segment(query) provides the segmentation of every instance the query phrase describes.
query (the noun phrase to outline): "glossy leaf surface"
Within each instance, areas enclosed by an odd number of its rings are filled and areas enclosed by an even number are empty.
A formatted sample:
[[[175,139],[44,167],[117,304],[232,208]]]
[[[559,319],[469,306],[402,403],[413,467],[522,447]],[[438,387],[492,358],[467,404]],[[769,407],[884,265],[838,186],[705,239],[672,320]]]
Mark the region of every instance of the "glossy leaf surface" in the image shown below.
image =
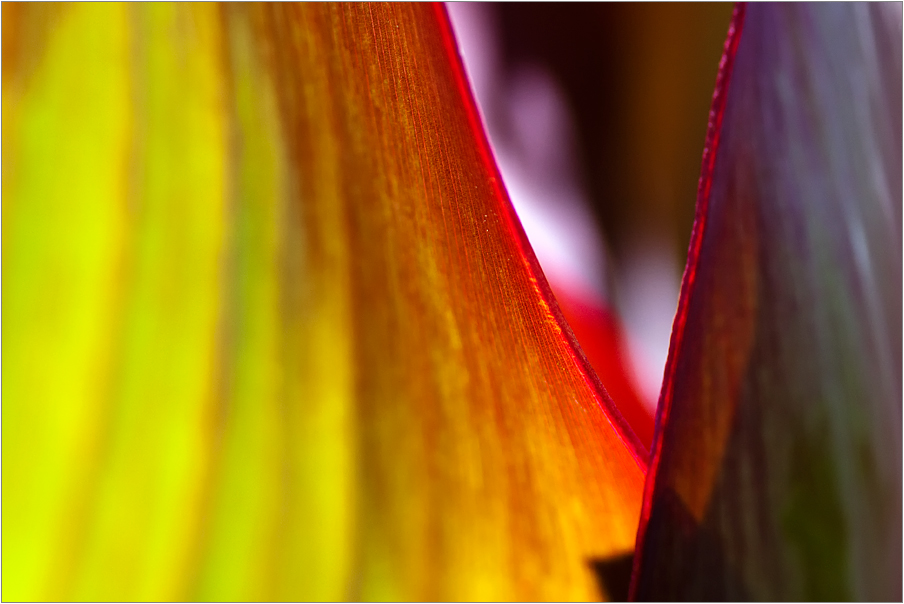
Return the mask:
[[[635,561],[633,588],[637,599],[742,600],[901,600],[901,255],[901,77],[902,61],[900,4],[751,4],[736,10],[714,103],[698,201],[698,213],[667,367]]]
[[[600,595],[588,561],[631,551],[640,508],[644,455],[574,344],[505,195],[462,74],[444,9],[427,5],[324,5],[101,4],[4,6],[3,133],[3,599],[169,600],[322,599],[585,599]]]

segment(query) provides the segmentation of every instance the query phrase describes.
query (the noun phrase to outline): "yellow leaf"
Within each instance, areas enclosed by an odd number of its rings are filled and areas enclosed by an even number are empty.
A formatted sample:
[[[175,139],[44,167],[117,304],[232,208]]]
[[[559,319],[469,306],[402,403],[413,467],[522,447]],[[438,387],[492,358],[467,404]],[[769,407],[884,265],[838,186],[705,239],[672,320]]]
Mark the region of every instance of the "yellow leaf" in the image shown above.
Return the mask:
[[[7,599],[276,599],[483,600],[594,599],[600,595],[588,562],[633,549],[644,473],[643,454],[579,352],[511,209],[467,89],[443,7],[423,5],[328,5],[92,4],[4,7],[3,172],[3,597]]]

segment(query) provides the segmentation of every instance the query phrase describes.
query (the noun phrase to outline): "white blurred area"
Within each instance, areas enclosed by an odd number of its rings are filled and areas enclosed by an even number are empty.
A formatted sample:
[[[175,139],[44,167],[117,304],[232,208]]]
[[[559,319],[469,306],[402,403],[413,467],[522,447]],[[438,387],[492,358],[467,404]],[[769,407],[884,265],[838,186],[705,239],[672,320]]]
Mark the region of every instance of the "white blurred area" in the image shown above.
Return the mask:
[[[642,243],[632,246],[623,267],[608,266],[604,242],[577,176],[573,125],[564,97],[552,74],[537,65],[519,65],[510,73],[502,73],[493,8],[477,2],[448,2],[447,7],[464,61],[506,188],[539,261],[554,290],[560,288],[599,307],[601,299],[616,309],[626,331],[636,382],[646,405],[654,411],[658,400],[680,285],[680,268],[666,247]],[[606,283],[615,283],[617,292],[608,289]]]
[[[682,267],[678,265],[675,258],[661,243],[649,242],[634,242],[625,266],[619,271],[621,278],[619,282],[619,315],[628,334],[628,344],[638,383],[644,402],[654,410],[657,405],[670,341],[672,325],[677,308]]]
[[[524,65],[504,79],[500,71],[492,10],[481,2],[446,3],[462,56],[505,184],[527,235],[548,277],[604,297],[606,293],[604,256],[594,220],[581,191],[570,171],[574,164],[571,122],[560,90],[547,72],[536,66]]]

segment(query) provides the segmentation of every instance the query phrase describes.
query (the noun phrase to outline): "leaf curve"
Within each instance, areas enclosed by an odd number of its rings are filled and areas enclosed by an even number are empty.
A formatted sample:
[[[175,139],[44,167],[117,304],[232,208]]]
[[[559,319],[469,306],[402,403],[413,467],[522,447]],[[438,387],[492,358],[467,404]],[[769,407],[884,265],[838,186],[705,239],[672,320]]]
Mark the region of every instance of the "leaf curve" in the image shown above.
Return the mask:
[[[872,5],[748,5],[737,6],[714,99],[698,197],[697,217],[668,362],[638,538],[631,594],[637,599],[892,600],[901,598],[901,44],[899,7]]]
[[[64,5],[33,8],[4,5],[3,208],[4,363],[3,368],[3,596],[7,599],[293,599],[587,599],[599,596],[588,559],[631,550],[640,504],[645,454],[606,396],[569,332],[507,200],[466,87],[443,7],[422,5]]]

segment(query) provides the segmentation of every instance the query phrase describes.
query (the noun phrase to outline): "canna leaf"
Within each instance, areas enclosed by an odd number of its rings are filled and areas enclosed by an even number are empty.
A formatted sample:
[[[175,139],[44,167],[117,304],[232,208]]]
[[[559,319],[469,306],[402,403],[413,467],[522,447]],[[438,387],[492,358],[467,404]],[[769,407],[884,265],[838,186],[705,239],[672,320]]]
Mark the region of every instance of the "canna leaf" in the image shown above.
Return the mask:
[[[551,287],[562,313],[580,343],[582,349],[620,413],[639,440],[645,450],[649,452],[654,430],[654,419],[652,411],[644,404],[635,383],[627,345],[621,325],[599,296],[583,291],[579,288],[560,285],[550,276]]]
[[[589,560],[631,552],[640,505],[646,454],[597,381],[560,313],[506,196],[469,94],[443,7],[428,5],[234,5],[152,4],[3,5],[3,552],[4,600],[322,600],[590,599],[600,597]]]
[[[638,539],[632,587],[636,599],[741,600],[901,600],[901,315],[902,267],[901,10],[898,4],[837,4],[750,4],[736,9],[717,86],[699,190],[696,222],[666,371]]]

